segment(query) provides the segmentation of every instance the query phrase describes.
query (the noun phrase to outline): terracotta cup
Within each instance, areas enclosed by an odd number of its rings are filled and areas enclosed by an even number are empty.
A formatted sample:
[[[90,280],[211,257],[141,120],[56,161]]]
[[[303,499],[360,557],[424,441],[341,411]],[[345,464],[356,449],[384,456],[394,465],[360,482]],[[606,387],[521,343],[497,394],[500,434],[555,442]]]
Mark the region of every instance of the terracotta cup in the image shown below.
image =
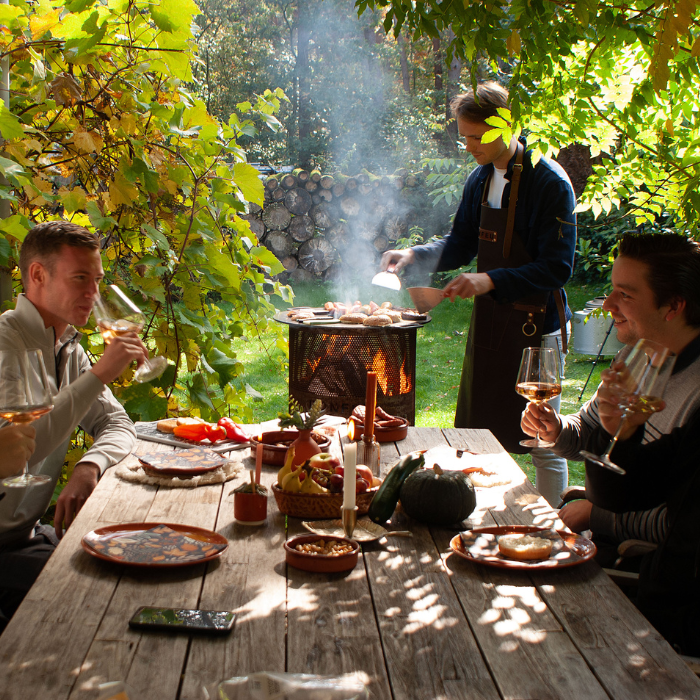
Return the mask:
[[[234,518],[240,523],[246,525],[259,525],[265,522],[267,515],[267,496],[258,494],[239,492],[234,492]]]

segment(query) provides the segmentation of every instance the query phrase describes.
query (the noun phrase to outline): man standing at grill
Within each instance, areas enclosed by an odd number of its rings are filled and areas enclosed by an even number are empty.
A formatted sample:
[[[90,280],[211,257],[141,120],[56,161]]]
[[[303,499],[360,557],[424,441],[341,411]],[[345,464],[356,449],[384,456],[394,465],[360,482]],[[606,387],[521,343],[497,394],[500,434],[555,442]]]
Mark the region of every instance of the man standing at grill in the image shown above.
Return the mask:
[[[498,114],[498,108],[508,108],[508,91],[491,81],[453,100],[452,108],[467,149],[479,166],[469,174],[450,234],[440,241],[403,250],[389,251],[382,256],[382,269],[399,270],[409,264],[418,264],[433,271],[457,269],[477,257],[477,273],[461,273],[444,288],[444,295],[454,301],[456,297],[475,299],[466,350],[454,427],[489,428],[509,452],[522,452],[520,417],[526,403],[514,391],[523,348],[533,346],[559,347],[561,360],[566,352],[567,324],[571,317],[562,288],[571,275],[576,241],[575,198],[569,178],[558,164],[543,158],[534,166],[524,138],[483,142],[482,136],[493,129],[485,120]],[[531,451],[537,475],[537,489],[554,505],[568,482],[567,461],[542,448]],[[559,396],[551,404],[558,410]]]

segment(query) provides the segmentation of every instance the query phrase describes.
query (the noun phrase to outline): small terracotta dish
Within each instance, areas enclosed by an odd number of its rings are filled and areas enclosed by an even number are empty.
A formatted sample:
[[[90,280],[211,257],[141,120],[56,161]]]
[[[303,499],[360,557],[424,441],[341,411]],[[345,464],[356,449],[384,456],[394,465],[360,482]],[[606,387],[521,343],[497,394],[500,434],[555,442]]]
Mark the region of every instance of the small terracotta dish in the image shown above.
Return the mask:
[[[375,426],[374,435],[377,442],[382,443],[399,441],[405,439],[407,435],[409,423],[408,419],[402,418],[403,422],[401,426],[386,428]],[[363,435],[364,429],[364,424],[351,418],[355,424],[355,438],[357,439]]]
[[[284,543],[287,564],[296,568],[311,572],[328,573],[342,572],[352,570],[357,564],[360,547],[356,541],[341,537],[332,537],[316,534],[309,534],[294,537]],[[346,554],[334,555],[312,554],[298,551],[295,546],[318,542],[319,540],[332,541],[352,546],[352,550]]]
[[[277,431],[265,432],[262,434],[263,452],[263,462],[268,465],[283,466],[285,455],[291,443],[299,437],[299,432],[295,430],[286,430],[284,431]],[[326,451],[331,443],[331,438],[319,432],[313,431],[312,437],[322,451]],[[253,452],[259,442],[259,435],[251,437]]]

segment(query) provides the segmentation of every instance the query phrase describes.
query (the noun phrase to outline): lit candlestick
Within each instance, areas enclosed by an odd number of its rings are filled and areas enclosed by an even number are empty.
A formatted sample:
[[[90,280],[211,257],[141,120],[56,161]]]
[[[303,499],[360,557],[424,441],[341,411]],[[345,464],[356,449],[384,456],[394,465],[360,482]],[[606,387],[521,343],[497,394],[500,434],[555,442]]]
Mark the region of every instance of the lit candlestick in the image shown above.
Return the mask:
[[[364,440],[370,440],[374,433],[374,421],[377,402],[377,372],[367,372],[365,411]]]
[[[261,473],[263,458],[263,434],[261,433],[258,438],[258,443],[256,451],[255,483],[258,484],[260,483]]]
[[[354,509],[356,502],[356,465],[357,443],[352,442],[345,445],[344,452],[344,475],[343,506],[344,509]]]

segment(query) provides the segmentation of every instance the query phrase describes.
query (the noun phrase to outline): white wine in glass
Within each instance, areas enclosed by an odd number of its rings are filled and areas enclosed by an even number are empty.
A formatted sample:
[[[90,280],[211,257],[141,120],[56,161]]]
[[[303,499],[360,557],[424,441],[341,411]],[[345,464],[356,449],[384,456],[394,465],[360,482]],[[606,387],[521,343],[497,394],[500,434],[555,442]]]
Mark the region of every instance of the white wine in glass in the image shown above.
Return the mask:
[[[0,418],[17,425],[30,423],[52,410],[53,406],[52,394],[41,350],[10,350],[0,352]],[[28,465],[26,462],[21,475],[6,478],[1,482],[3,486],[14,488],[22,488],[50,482],[52,477],[42,474],[34,475],[28,472]]]
[[[626,471],[610,460],[610,455],[618,440],[628,417],[632,414],[650,414],[660,410],[663,405],[662,396],[675,364],[676,355],[667,348],[653,341],[640,339],[625,360],[623,369],[617,372],[616,380],[611,384],[618,391],[618,406],[623,412],[618,429],[602,456],[583,450],[579,453],[593,463],[624,475]]]
[[[96,321],[106,344],[118,336],[130,334],[139,334],[143,329],[146,319],[142,312],[117,285],[108,285],[103,294],[96,299],[93,311]],[[142,383],[150,381],[160,376],[167,367],[167,360],[161,356],[146,359],[133,375],[133,382]]]
[[[537,404],[541,404],[561,394],[561,376],[558,351],[553,348],[531,347],[524,349],[516,385],[516,392],[528,400]],[[543,448],[552,447],[554,443],[539,439],[539,430],[536,437],[520,441],[520,445],[535,448]]]

